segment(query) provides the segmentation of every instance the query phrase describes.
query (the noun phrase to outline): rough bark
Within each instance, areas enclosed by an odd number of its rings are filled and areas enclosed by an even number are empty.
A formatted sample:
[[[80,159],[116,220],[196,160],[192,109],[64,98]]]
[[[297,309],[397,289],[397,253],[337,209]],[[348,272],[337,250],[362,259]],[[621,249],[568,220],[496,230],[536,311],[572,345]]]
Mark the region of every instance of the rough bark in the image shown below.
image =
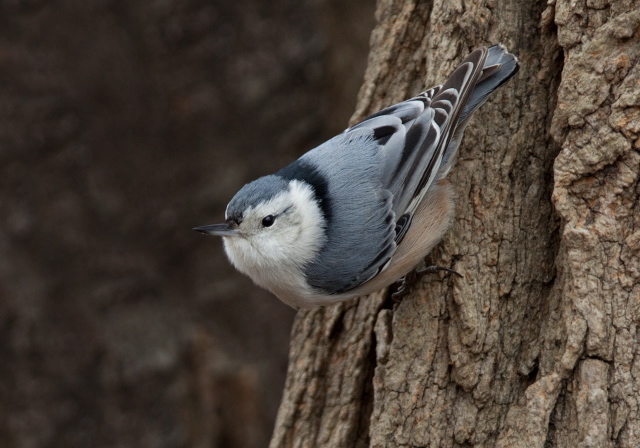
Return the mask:
[[[372,35],[369,63],[353,120],[438,83],[474,46],[504,42],[521,59],[521,72],[486,105],[470,125],[458,161],[450,176],[457,193],[456,220],[443,242],[427,259],[430,263],[454,267],[464,278],[437,276],[421,283],[398,305],[392,303],[384,292],[333,307],[298,313],[293,327],[288,380],[270,447],[624,447],[637,446],[640,439],[639,389],[640,257],[640,12],[636,3],[583,0],[432,2],[380,0],[377,6],[377,26]]]

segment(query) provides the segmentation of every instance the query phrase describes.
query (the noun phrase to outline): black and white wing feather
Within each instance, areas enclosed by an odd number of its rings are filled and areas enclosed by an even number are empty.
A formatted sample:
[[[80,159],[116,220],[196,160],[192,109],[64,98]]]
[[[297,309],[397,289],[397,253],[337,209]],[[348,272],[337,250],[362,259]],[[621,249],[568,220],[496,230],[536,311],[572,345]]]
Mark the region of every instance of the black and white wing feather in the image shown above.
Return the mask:
[[[486,99],[488,95],[513,76],[518,70],[517,59],[499,44],[488,48],[480,48],[471,53],[456,69],[444,84],[433,88],[415,97],[382,110],[349,128],[339,137],[343,149],[364,135],[374,142],[378,163],[380,206],[386,209],[376,218],[392,225],[378,225],[375,235],[363,233],[354,238],[353,246],[361,251],[354,259],[353,263],[342,262],[341,266],[351,272],[342,273],[344,281],[336,285],[323,282],[324,274],[315,276],[319,287],[332,292],[342,292],[356,287],[372,278],[387,266],[396,248],[411,225],[413,215],[431,185],[446,174],[453,160],[469,117]],[[324,261],[327,268],[331,269],[332,259],[327,255]],[[346,228],[351,221],[333,223]],[[328,228],[328,239],[335,237]],[[369,151],[369,146],[363,146],[363,151]],[[331,246],[336,247],[336,242],[332,241]],[[340,214],[333,213],[339,219]]]
[[[487,49],[481,48],[470,54],[458,67],[444,85],[435,87],[415,97],[379,112],[349,129],[370,128],[375,136],[385,132],[384,139],[378,139],[380,149],[384,154],[383,187],[389,189],[394,195],[393,210],[397,217],[404,223],[403,228],[411,222],[410,218],[425,193],[436,179],[449,143],[453,137],[458,121],[482,71]]]

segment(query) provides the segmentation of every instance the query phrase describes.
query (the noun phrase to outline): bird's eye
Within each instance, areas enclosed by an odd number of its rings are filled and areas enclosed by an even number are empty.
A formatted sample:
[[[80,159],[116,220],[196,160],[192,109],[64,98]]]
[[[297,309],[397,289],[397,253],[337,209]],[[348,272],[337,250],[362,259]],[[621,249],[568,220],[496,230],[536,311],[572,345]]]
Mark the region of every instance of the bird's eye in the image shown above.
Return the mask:
[[[268,227],[272,226],[275,221],[275,217],[273,215],[269,215],[265,217],[264,217],[262,221],[262,226],[264,227]]]

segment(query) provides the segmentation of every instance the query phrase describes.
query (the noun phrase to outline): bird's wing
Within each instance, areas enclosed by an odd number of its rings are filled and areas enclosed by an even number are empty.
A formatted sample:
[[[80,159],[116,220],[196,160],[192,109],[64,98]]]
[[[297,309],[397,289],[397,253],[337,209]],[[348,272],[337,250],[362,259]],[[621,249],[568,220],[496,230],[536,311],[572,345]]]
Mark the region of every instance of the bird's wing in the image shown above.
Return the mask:
[[[329,181],[330,190],[329,199],[342,198],[331,203],[331,217],[326,228],[327,243],[318,255],[316,261],[305,268],[309,284],[330,293],[344,292],[365,283],[387,267],[398,245],[411,225],[413,214],[433,183],[446,174],[459,142],[463,128],[472,112],[483,103],[487,96],[517,72],[517,60],[500,45],[489,48],[481,48],[474,51],[459,65],[446,82],[415,97],[387,108],[368,117],[325,144],[308,153],[302,158],[313,164]]]
[[[479,48],[470,54],[456,69],[444,84],[433,88],[417,96],[376,113],[348,129],[344,132],[361,132],[368,128],[378,143],[384,158],[381,175],[383,186],[393,194],[393,203],[392,208],[396,216],[396,243],[399,243],[410,225],[412,216],[426,192],[437,179],[443,160],[444,154],[454,134],[458,123],[472,92],[483,73],[483,66],[487,56],[487,48]]]
[[[381,188],[379,177],[379,160],[378,145],[365,133],[341,138],[344,134],[329,141],[303,156],[295,164],[307,164],[300,179],[313,187],[316,194],[323,191],[317,203],[326,209],[322,212],[326,241],[312,262],[305,266],[305,276],[309,285],[330,294],[337,294],[348,291],[373,278],[389,261],[395,250],[395,215],[392,209],[393,194],[388,190]],[[309,172],[316,172],[315,178],[309,178]],[[336,157],[336,154],[348,154],[344,157]]]

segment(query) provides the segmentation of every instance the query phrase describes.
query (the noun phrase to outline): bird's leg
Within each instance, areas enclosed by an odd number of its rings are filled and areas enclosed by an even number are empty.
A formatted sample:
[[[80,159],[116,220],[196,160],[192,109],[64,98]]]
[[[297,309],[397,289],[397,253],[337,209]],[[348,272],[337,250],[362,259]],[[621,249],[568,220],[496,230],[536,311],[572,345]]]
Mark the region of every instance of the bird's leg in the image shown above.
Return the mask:
[[[392,284],[392,287],[396,287],[395,292],[391,293],[391,298],[394,303],[399,303],[403,297],[407,295],[409,291],[411,286],[414,284],[416,275],[416,270],[414,269],[408,273]]]
[[[423,275],[431,273],[435,273],[440,271],[444,271],[450,273],[450,274],[454,274],[461,278],[463,278],[463,276],[459,273],[449,268],[445,267],[432,265],[432,266],[425,267],[424,269],[418,270],[415,271],[416,275],[418,276],[416,280],[421,278]]]
[[[464,276],[449,268],[438,266],[429,266],[423,269],[414,269],[394,283],[393,286],[398,285],[396,290],[391,295],[392,300],[397,303],[408,294],[412,286],[420,280],[424,275],[441,271],[444,271],[456,275],[461,278]]]

